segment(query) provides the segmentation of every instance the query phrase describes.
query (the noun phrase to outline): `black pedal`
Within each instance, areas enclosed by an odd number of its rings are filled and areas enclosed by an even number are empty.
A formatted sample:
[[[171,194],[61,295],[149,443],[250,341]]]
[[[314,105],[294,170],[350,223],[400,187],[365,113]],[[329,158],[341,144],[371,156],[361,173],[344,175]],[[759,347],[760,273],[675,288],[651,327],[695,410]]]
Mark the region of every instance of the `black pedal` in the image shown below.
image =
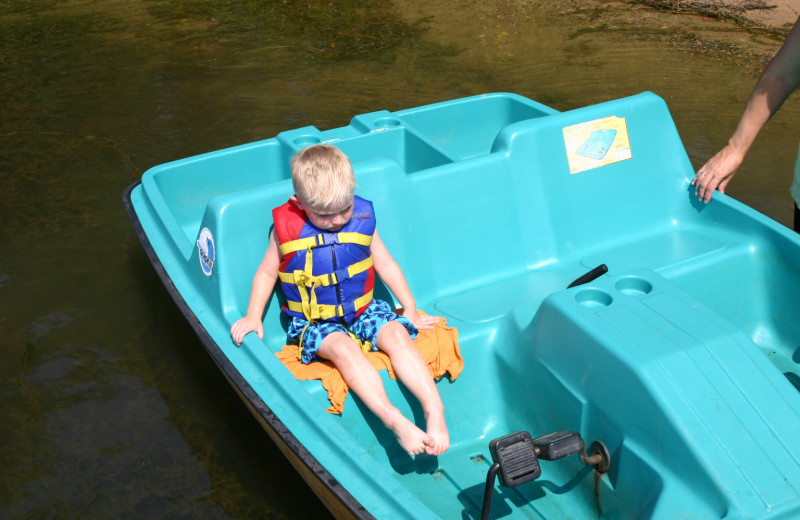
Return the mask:
[[[581,436],[577,432],[563,431],[558,431],[536,438],[533,442],[539,458],[546,460],[555,460],[580,452],[582,453],[584,449],[584,442]]]
[[[542,474],[533,440],[528,432],[520,431],[492,441],[490,445],[490,450],[493,460],[500,465],[500,476],[502,484],[508,487],[514,487],[538,478]]]

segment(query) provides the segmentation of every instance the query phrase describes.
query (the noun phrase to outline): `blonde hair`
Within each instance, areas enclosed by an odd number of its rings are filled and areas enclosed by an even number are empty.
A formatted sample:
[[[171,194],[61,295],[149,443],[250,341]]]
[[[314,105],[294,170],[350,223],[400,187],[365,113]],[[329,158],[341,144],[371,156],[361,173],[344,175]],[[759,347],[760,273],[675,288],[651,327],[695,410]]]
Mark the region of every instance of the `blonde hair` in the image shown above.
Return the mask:
[[[355,176],[349,159],[339,148],[326,144],[316,144],[304,148],[293,157],[291,161],[292,180],[296,196],[312,208],[323,210],[340,210],[349,206],[353,202],[355,186]]]

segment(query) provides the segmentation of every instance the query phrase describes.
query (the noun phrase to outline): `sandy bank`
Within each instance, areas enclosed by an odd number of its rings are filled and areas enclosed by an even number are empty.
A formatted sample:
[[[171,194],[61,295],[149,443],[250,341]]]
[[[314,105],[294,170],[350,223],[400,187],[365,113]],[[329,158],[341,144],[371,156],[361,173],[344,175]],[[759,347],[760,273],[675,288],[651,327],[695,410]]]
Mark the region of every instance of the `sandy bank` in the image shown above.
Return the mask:
[[[800,15],[800,0],[782,0],[774,1],[752,0],[646,0],[640,3],[648,4],[678,11],[692,11],[712,17],[716,14],[723,18],[741,18],[743,22],[749,21],[762,26],[779,29],[791,27]]]
[[[560,5],[563,13],[584,17],[583,21],[595,30],[621,33],[629,37],[661,41],[693,53],[708,55],[715,59],[732,62],[747,72],[758,74],[784,41],[786,35],[800,14],[800,0],[614,0],[610,1],[588,0],[573,0]]]

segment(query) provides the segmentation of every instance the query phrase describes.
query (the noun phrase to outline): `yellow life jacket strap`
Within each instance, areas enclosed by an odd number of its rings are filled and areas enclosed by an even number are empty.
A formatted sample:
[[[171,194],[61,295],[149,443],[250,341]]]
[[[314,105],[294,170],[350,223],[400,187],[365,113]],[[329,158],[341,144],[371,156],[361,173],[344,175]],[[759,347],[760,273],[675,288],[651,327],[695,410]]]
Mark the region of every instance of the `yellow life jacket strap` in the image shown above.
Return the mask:
[[[346,268],[333,273],[315,276],[303,270],[296,270],[292,272],[279,272],[280,282],[294,284],[300,287],[324,286],[335,285],[358,274],[368,270],[373,264],[372,257],[370,256],[362,260],[351,265]]]
[[[334,234],[336,237],[334,242],[326,242],[325,234],[320,234],[310,237],[293,240],[280,245],[280,251],[282,255],[303,250],[309,250],[319,246],[331,243],[345,243],[361,245],[367,247],[371,245],[372,239],[372,235],[365,235],[360,233],[350,232],[342,232]]]
[[[369,303],[372,299],[373,291],[368,292],[355,300],[353,309],[349,308],[345,311],[343,305],[317,304],[316,287],[340,283],[345,279],[361,272],[368,270],[373,264],[371,255],[363,260],[330,274],[313,276],[313,258],[312,249],[320,245],[342,243],[356,244],[369,247],[372,241],[372,236],[353,232],[342,232],[334,234],[319,234],[313,237],[294,240],[280,245],[281,254],[285,255],[291,252],[306,250],[304,270],[296,270],[290,273],[286,272],[279,272],[279,276],[282,283],[291,283],[297,287],[301,301],[287,301],[287,305],[290,311],[301,313],[310,321],[326,320],[342,316]]]
[[[343,305],[317,304],[315,295],[312,290],[311,298],[307,299],[306,293],[301,292],[301,302],[291,301],[287,301],[288,309],[294,312],[302,313],[309,321],[326,320],[344,316],[347,313]],[[353,303],[355,309],[358,309],[368,304],[373,298],[374,290],[370,291],[356,299]]]

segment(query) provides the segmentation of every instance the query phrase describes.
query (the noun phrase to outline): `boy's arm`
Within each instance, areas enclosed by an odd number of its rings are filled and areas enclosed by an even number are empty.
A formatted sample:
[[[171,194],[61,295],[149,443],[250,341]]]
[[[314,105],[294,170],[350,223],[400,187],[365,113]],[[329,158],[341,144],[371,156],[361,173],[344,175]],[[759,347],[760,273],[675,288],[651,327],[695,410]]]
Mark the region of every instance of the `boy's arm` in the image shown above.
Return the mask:
[[[239,345],[247,334],[254,331],[262,340],[264,336],[262,318],[265,308],[275,286],[280,262],[280,255],[277,240],[273,231],[270,235],[268,248],[254,276],[248,308],[247,315],[236,322],[231,328],[231,334],[235,343]]]
[[[440,318],[433,316],[420,316],[417,310],[415,301],[402,271],[387,249],[376,230],[370,247],[373,258],[373,264],[377,274],[396,298],[402,307],[404,315],[419,329],[431,329]]]

